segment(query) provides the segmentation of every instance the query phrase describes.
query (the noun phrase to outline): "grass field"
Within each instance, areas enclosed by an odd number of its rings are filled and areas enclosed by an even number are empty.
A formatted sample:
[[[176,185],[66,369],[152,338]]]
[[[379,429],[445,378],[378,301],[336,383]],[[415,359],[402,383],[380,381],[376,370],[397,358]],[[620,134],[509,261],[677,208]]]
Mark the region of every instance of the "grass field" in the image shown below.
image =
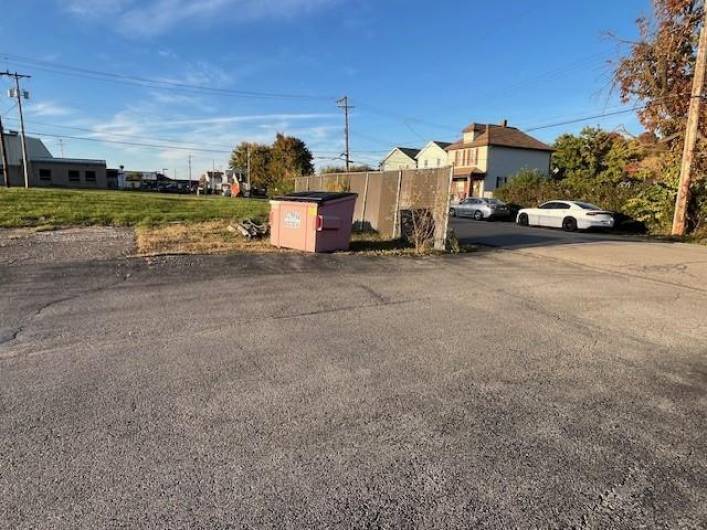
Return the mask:
[[[121,225],[150,226],[176,222],[190,223],[217,220],[239,220],[244,218],[265,219],[269,210],[269,202],[261,200],[237,199],[210,196],[206,197],[139,192],[78,190],[3,188],[0,192],[0,227],[83,225]]]

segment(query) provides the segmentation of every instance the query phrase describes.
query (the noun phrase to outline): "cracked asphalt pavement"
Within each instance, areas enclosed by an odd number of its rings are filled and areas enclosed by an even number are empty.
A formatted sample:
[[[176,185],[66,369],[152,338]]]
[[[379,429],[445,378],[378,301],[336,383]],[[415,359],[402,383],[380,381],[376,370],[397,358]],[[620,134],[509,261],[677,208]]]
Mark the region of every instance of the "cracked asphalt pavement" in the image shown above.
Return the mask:
[[[64,252],[59,260],[38,252],[20,261],[0,260],[0,529],[170,528],[707,528],[707,274],[704,248],[614,241],[428,258],[295,255],[128,258],[130,241],[111,234],[116,252]]]

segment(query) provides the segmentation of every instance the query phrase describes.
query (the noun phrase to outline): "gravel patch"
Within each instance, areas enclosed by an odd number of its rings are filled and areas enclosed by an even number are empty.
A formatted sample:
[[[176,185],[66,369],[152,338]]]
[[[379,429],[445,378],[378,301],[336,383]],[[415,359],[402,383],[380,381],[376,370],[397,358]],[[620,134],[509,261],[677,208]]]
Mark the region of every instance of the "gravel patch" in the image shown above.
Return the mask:
[[[133,228],[117,227],[76,227],[49,231],[37,231],[37,229],[12,229],[0,230],[0,265],[27,264],[53,264],[83,262],[95,260],[107,260],[126,257],[135,251],[135,237]]]

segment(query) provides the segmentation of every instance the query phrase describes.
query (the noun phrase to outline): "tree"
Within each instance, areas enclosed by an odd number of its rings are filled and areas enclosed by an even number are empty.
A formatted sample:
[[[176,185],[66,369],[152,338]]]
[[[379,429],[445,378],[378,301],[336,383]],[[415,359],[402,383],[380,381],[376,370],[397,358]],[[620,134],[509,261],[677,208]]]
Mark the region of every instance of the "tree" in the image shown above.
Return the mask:
[[[619,182],[623,180],[624,172],[635,153],[632,144],[638,147],[639,143],[627,139],[615,132],[608,132],[598,128],[587,127],[582,130],[579,135],[565,134],[557,139],[554,146],[556,150],[553,154],[553,167],[558,169],[557,178],[568,178],[579,182],[593,180]]]
[[[702,2],[698,0],[653,0],[653,18],[642,17],[637,20],[640,34],[639,41],[631,43],[630,54],[620,60],[616,66],[614,81],[624,103],[639,101],[645,107],[638,111],[639,118],[646,129],[665,138],[675,135],[675,139],[681,139],[684,132],[696,57],[696,51],[702,15]],[[703,123],[703,133],[707,130]]]
[[[313,156],[303,141],[295,137],[286,136],[280,133],[278,133],[271,149],[271,155],[269,169],[273,184],[273,187],[281,190],[286,189],[293,185],[295,177],[306,175],[310,175],[314,173]]]
[[[250,178],[252,186],[267,188],[270,186],[272,180],[270,174],[271,148],[266,145],[255,143],[242,142],[233,151],[230,160],[230,168],[236,170],[246,172],[249,165],[248,160],[250,156]]]
[[[660,152],[658,163],[651,159],[651,164],[643,168],[643,178],[663,188],[659,202],[655,207],[665,208],[671,202],[663,197],[675,192],[677,188],[677,175],[682,152],[698,43],[704,4],[701,0],[653,0],[653,18],[638,18],[640,37],[638,41],[630,43],[630,53],[618,62],[614,75],[614,81],[623,102],[640,103],[642,108],[638,112],[639,119],[648,132],[658,136],[664,150]],[[707,207],[707,195],[703,182],[694,182],[692,200],[688,210],[690,229],[698,227]],[[704,175],[707,169],[707,107],[703,106],[700,118],[700,131],[694,168],[696,175]],[[669,210],[660,214],[660,219],[671,218],[673,209],[668,206]],[[648,202],[657,194],[646,194]]]
[[[329,174],[346,173],[346,170],[344,166],[324,166],[319,169],[319,174]],[[349,173],[361,172],[370,172],[375,171],[372,167],[367,164],[355,164],[350,166]]]

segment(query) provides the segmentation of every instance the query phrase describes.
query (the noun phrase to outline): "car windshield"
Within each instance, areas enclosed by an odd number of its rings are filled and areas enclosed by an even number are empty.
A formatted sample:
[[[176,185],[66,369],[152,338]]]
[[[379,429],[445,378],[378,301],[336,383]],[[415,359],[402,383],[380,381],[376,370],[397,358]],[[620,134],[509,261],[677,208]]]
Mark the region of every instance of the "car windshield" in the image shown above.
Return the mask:
[[[603,209],[593,204],[584,202],[575,202],[576,205],[583,209],[588,210],[601,210]]]
[[[502,205],[506,204],[504,202],[497,199],[486,199],[486,201],[488,204],[497,205]]]

